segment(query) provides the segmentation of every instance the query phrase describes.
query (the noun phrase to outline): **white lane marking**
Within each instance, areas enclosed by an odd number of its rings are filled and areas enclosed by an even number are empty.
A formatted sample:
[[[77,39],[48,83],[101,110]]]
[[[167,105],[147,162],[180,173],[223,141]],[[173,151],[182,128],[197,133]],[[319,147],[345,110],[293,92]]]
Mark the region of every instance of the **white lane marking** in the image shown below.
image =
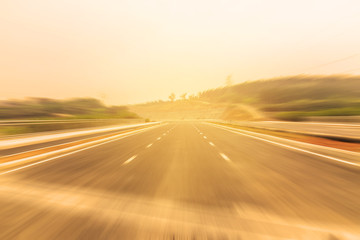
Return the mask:
[[[230,130],[226,128],[215,126],[217,127],[228,131],[231,132],[242,135],[252,138],[270,143],[276,145],[290,149],[295,150],[306,153],[321,157],[325,158],[339,162],[347,164],[358,167],[360,167],[360,164],[359,164],[334,157],[322,154],[317,153],[307,150],[296,147],[295,147],[280,143],[265,139],[247,134],[239,132],[239,131]],[[240,130],[242,131],[249,132],[245,130],[244,130]]]
[[[214,143],[210,142],[209,143],[210,145],[214,147],[215,146]]]
[[[153,127],[148,128],[140,130],[139,130],[131,134],[130,134],[103,142],[98,144],[83,148],[67,153],[63,154],[53,157],[40,161],[33,163],[20,167],[3,172],[0,173],[0,176],[3,175],[33,166],[34,166],[47,162],[63,157],[80,152],[93,148],[112,142],[117,141],[124,138],[135,135],[136,134],[149,129],[152,128],[157,127],[155,126]],[[11,162],[0,164],[0,166],[7,165],[23,161],[28,160],[29,160],[29,158],[25,158],[25,159],[16,160]],[[40,156],[39,154],[38,156],[30,157],[33,158]]]
[[[205,136],[202,137],[205,139],[207,139],[207,137]]]
[[[170,131],[171,131],[177,126],[175,126],[171,128]]]
[[[166,136],[167,133],[164,133],[163,136]]]
[[[158,137],[157,140],[160,140],[161,138],[162,137]]]
[[[137,156],[138,155],[135,155],[131,157],[122,164],[125,165],[129,163],[134,160]]]
[[[200,131],[200,135],[203,135],[202,131],[201,133]]]
[[[230,158],[223,153],[219,153],[222,158],[227,161],[231,161]]]
[[[152,146],[153,144],[154,143],[151,143],[145,147],[148,148]]]
[[[199,134],[200,132],[200,131],[194,124],[193,126],[196,130]]]

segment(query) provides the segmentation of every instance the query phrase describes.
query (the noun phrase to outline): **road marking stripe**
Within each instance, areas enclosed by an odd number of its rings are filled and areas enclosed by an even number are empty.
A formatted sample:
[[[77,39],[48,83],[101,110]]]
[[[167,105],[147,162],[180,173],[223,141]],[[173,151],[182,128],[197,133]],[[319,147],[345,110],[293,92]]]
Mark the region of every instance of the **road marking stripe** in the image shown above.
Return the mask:
[[[227,127],[223,128],[225,127],[215,126],[217,127],[228,131],[231,132],[242,135],[252,138],[270,143],[276,145],[290,149],[295,150],[306,153],[321,157],[325,158],[339,162],[347,164],[358,167],[360,167],[360,164],[359,164],[334,157],[318,153],[296,147],[295,147],[280,143],[265,139],[247,134],[237,131],[227,129]],[[249,132],[250,131],[242,130],[241,131]]]
[[[208,143],[212,146],[215,146],[214,143],[210,142]]]
[[[205,136],[202,137],[205,139],[207,139],[207,137]]]
[[[145,147],[148,148],[152,146],[153,144],[154,143],[151,143]]]
[[[135,155],[131,157],[122,164],[125,165],[129,163],[134,160],[137,156],[138,155]]]
[[[200,132],[198,128],[194,125],[192,126],[197,130],[195,131]]]
[[[219,153],[222,158],[227,161],[231,161],[230,158],[223,153]]]
[[[20,167],[16,168],[6,171],[0,173],[0,176],[3,175],[23,169],[33,166],[34,166],[50,161],[63,157],[80,152],[93,148],[122,139],[127,137],[132,136],[143,131],[156,127],[158,126],[153,126],[155,127],[150,127],[145,129],[139,130],[130,134],[113,139],[87,147],[83,148],[67,153],[56,156],[43,160],[36,162]],[[11,162],[5,163],[8,165],[12,163],[17,163],[23,161],[28,160],[28,158],[24,159],[22,159]],[[4,163],[2,164],[0,164],[0,166],[4,165]]]
[[[157,140],[160,140],[161,138],[162,137],[158,137]]]

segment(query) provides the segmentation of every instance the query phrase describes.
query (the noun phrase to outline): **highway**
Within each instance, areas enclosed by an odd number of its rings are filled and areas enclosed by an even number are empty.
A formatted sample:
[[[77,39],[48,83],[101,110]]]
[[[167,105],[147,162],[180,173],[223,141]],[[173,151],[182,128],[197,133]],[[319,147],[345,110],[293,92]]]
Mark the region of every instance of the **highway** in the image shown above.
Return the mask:
[[[360,239],[360,168],[357,164],[348,164],[335,159],[357,159],[345,152],[338,152],[336,158],[307,150],[301,151],[300,147],[287,146],[283,143],[277,144],[246,135],[207,123],[184,121],[166,123],[152,127],[101,145],[97,145],[37,164],[29,164],[25,162],[9,171],[0,170],[0,239],[256,239],[322,239],[327,240]]]

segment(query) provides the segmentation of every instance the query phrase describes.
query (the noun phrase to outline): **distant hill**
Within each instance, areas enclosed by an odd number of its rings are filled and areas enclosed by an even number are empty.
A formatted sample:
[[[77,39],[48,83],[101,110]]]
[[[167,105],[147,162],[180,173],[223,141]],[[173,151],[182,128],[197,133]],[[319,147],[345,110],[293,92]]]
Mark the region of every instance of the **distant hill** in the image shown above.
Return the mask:
[[[183,100],[169,101],[161,101],[146,103],[147,104],[130,105],[129,109],[145,118],[148,118],[154,120],[199,119],[213,119],[236,120],[264,120],[265,116],[256,109],[246,104],[218,103],[211,103],[194,99],[181,99]]]
[[[247,104],[263,112],[268,116],[273,118],[289,120],[300,120],[304,117],[311,116],[351,116],[360,115],[360,76],[342,76],[338,75],[324,76],[312,76],[301,75],[297,76],[285,77],[248,82],[226,87],[208,90],[199,93],[196,99],[201,101],[205,101],[211,103],[218,103]]]
[[[157,120],[168,119],[203,119],[248,120],[269,120],[273,119],[284,120],[302,120],[315,117],[324,119],[324,116],[356,116],[360,115],[360,76],[342,76],[338,75],[324,76],[312,76],[301,75],[269,79],[247,82],[231,86],[212,89],[201,92],[196,95],[192,95],[188,98],[174,101],[156,101],[143,104],[133,105],[129,106],[130,110],[144,117]],[[342,121],[345,117],[336,120]]]
[[[130,110],[144,117],[153,120],[192,119],[221,119],[228,107],[227,104],[220,104],[203,102],[195,100],[178,100],[173,102],[171,101],[163,101],[144,104],[135,105],[129,106]],[[243,117],[249,117],[244,115],[243,115]]]

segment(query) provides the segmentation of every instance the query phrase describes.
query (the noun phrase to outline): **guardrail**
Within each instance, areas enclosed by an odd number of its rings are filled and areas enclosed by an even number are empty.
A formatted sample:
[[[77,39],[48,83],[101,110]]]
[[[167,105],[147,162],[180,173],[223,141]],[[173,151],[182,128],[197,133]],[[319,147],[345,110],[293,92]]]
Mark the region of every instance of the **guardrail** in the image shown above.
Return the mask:
[[[10,126],[27,125],[48,124],[69,123],[87,123],[102,122],[106,123],[113,122],[119,123],[140,121],[141,120],[139,119],[69,119],[67,120],[0,120],[0,126]],[[142,119],[141,119],[142,122],[144,120]]]
[[[113,131],[118,130],[123,130],[131,128],[139,127],[143,126],[159,124],[161,122],[150,122],[152,123],[147,123],[127,125],[107,127],[98,128],[94,129],[81,130],[77,129],[76,131],[70,131],[58,133],[46,133],[42,135],[32,136],[27,137],[25,136],[17,137],[9,139],[0,140],[0,149],[4,149],[22,146],[49,141],[64,139],[77,136],[83,136],[91,134],[98,133]]]

